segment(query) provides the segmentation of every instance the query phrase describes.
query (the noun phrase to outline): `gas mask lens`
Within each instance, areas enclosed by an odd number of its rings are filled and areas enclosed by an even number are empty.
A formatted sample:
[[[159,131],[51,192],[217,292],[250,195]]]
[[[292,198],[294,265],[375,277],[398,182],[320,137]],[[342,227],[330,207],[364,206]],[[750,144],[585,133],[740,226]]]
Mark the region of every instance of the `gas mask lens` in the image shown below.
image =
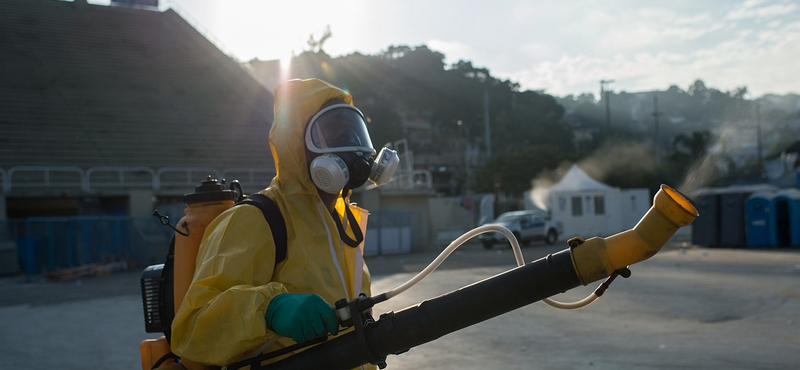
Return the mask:
[[[363,115],[357,108],[347,104],[335,104],[320,110],[309,122],[305,138],[308,151],[320,154],[311,163],[309,168],[312,180],[319,189],[335,195],[344,188],[355,189],[365,184],[367,180],[379,185],[384,185],[390,181],[399,163],[399,157],[394,150],[383,148],[375,159],[376,153],[368,133]]]
[[[317,153],[352,152],[363,152],[371,154],[376,153],[368,133],[362,113],[356,108],[347,104],[336,104],[321,110],[310,121],[306,134],[306,144],[310,151]]]

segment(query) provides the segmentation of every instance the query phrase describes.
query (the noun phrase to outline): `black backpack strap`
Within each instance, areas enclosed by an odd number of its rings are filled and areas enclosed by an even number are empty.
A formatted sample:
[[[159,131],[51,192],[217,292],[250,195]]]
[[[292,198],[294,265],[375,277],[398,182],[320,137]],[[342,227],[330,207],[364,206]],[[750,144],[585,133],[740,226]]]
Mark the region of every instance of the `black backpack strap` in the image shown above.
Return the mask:
[[[174,318],[175,311],[173,294],[174,290],[174,276],[175,234],[172,235],[166,260],[162,272],[161,278],[159,284],[159,314],[161,318],[162,330],[168,343],[171,344],[171,324]]]
[[[150,370],[154,370],[161,366],[164,362],[170,359],[172,359],[176,361],[180,361],[180,357],[170,351],[170,352],[166,354],[157,360],[152,366]]]
[[[268,196],[258,193],[254,193],[237,204],[248,204],[258,207],[262,212],[271,229],[276,249],[275,260],[275,267],[287,257],[287,240],[288,236],[285,222],[277,205]]]

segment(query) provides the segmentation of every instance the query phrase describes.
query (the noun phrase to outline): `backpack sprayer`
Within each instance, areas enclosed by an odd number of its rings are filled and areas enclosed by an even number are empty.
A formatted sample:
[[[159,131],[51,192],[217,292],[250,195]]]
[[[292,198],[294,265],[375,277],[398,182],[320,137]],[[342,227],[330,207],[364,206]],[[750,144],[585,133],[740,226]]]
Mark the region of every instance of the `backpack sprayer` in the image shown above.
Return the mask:
[[[219,214],[236,205],[248,204],[257,207],[263,214],[271,230],[275,247],[275,266],[286,258],[287,250],[287,233],[285,223],[277,205],[265,195],[257,193],[245,197],[240,183],[236,180],[232,181],[228,189],[224,179],[220,182],[210,175],[196,187],[195,191],[184,195],[184,202],[187,206],[184,211],[184,216],[175,227],[171,224],[168,216],[160,215],[157,210],[153,213],[163,225],[172,228],[174,232],[165,263],[147,267],[140,278],[145,319],[145,330],[149,333],[165,333],[159,339],[146,339],[140,345],[140,352],[143,370],[157,368],[161,365],[170,365],[179,358],[171,352],[170,343],[172,321],[190,285],[194,274],[199,246],[206,228]],[[208,370],[213,368],[181,358],[182,365],[189,370]]]
[[[392,290],[372,297],[363,295],[351,301],[341,300],[336,303],[337,313],[343,326],[353,326],[354,330],[329,340],[324,339],[300,344],[229,365],[226,369],[233,370],[248,366],[253,370],[302,369],[316,369],[345,370],[369,363],[385,368],[388,354],[399,354],[453,332],[579,286],[608,278],[591,296],[573,304],[564,304],[548,300],[549,304],[569,309],[583,307],[601,296],[610,282],[618,275],[629,276],[628,266],[647,259],[656,254],[680,227],[689,225],[698,215],[696,208],[674,189],[663,184],[654,198],[654,204],[634,228],[606,238],[594,237],[587,240],[573,238],[568,241],[569,248],[526,264],[522,258],[518,243],[509,230],[497,225],[485,225],[468,232],[453,242],[427,267],[414,278]],[[383,313],[376,321],[370,314],[372,307],[407,290],[433,271],[456,248],[474,236],[489,231],[501,232],[509,238],[520,266],[490,278],[396,312]],[[296,350],[316,344],[312,348],[274,363],[262,365],[263,362]]]

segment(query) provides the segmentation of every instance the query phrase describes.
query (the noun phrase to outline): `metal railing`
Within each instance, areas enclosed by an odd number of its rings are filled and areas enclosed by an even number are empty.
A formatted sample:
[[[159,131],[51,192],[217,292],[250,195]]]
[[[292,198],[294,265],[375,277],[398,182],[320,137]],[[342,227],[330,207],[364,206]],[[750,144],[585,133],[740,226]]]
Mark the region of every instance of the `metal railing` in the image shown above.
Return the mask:
[[[243,167],[235,168],[227,168],[222,171],[222,178],[230,180],[238,180],[244,188],[261,188],[265,187],[271,183],[271,181],[277,173],[274,169],[255,168]]]
[[[118,188],[129,187],[151,187],[156,190],[158,184],[156,172],[148,167],[93,167],[86,170],[85,181],[85,189],[90,192],[100,188],[105,188],[114,187]],[[142,174],[149,175],[149,181],[141,181]],[[126,178],[126,173],[132,174]],[[102,177],[97,180],[96,177]]]
[[[74,187],[85,188],[86,178],[84,170],[80,167],[68,166],[16,166],[9,169],[8,174],[7,189],[4,181],[4,192],[10,191],[12,187],[35,187],[39,188],[44,187]]]
[[[276,173],[272,168],[233,167],[221,170],[210,167],[163,167],[157,170],[142,166],[103,166],[91,167],[86,170],[72,166],[15,166],[6,171],[0,167],[0,190],[6,194],[17,188],[78,188],[90,194],[102,189],[118,188],[160,190],[172,188],[188,189],[195,186],[209,175],[219,179],[238,180],[245,186],[256,188],[267,187]]]
[[[395,174],[391,182],[390,182],[383,187],[387,189],[418,190],[426,190],[433,189],[432,176],[429,170],[415,170],[410,172],[399,172]]]
[[[220,173],[217,169],[209,167],[164,167],[156,171],[156,183],[153,190],[160,190],[169,187],[192,187],[205,179],[210,175],[215,178],[220,179]]]
[[[212,167],[162,167],[157,170],[143,166],[103,166],[91,167],[86,170],[72,166],[15,166],[6,171],[0,168],[0,181],[2,192],[7,193],[16,188],[78,188],[88,193],[94,193],[101,189],[118,188],[160,190],[175,188],[185,189],[192,188],[210,175],[218,179],[237,180],[245,187],[260,188],[268,186],[277,172],[272,168],[250,167],[233,167],[220,170]],[[412,171],[398,171],[391,182],[383,186],[387,189],[410,190],[433,189],[431,172],[424,170],[414,170]]]

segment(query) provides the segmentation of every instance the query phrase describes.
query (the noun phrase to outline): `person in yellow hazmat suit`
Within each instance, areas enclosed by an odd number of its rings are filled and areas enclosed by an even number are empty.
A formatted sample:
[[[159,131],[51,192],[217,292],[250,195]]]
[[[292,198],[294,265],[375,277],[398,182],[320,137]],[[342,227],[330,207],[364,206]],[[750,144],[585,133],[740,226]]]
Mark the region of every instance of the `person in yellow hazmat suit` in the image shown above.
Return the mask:
[[[274,121],[269,134],[269,142],[277,172],[270,185],[260,192],[275,202],[284,218],[288,234],[286,259],[275,266],[275,247],[269,226],[259,208],[244,206],[234,207],[224,212],[209,225],[199,249],[194,278],[173,320],[171,345],[173,352],[192,363],[221,366],[312,339],[339,334],[340,327],[333,305],[340,298],[355,299],[361,292],[370,296],[370,274],[363,260],[363,238],[366,230],[367,212],[348,201],[349,191],[363,185],[370,176],[391,176],[398,161],[395,152],[390,168],[383,168],[376,174],[375,154],[362,112],[352,105],[352,98],[348,93],[324,81],[312,79],[287,81],[275,89]]]

